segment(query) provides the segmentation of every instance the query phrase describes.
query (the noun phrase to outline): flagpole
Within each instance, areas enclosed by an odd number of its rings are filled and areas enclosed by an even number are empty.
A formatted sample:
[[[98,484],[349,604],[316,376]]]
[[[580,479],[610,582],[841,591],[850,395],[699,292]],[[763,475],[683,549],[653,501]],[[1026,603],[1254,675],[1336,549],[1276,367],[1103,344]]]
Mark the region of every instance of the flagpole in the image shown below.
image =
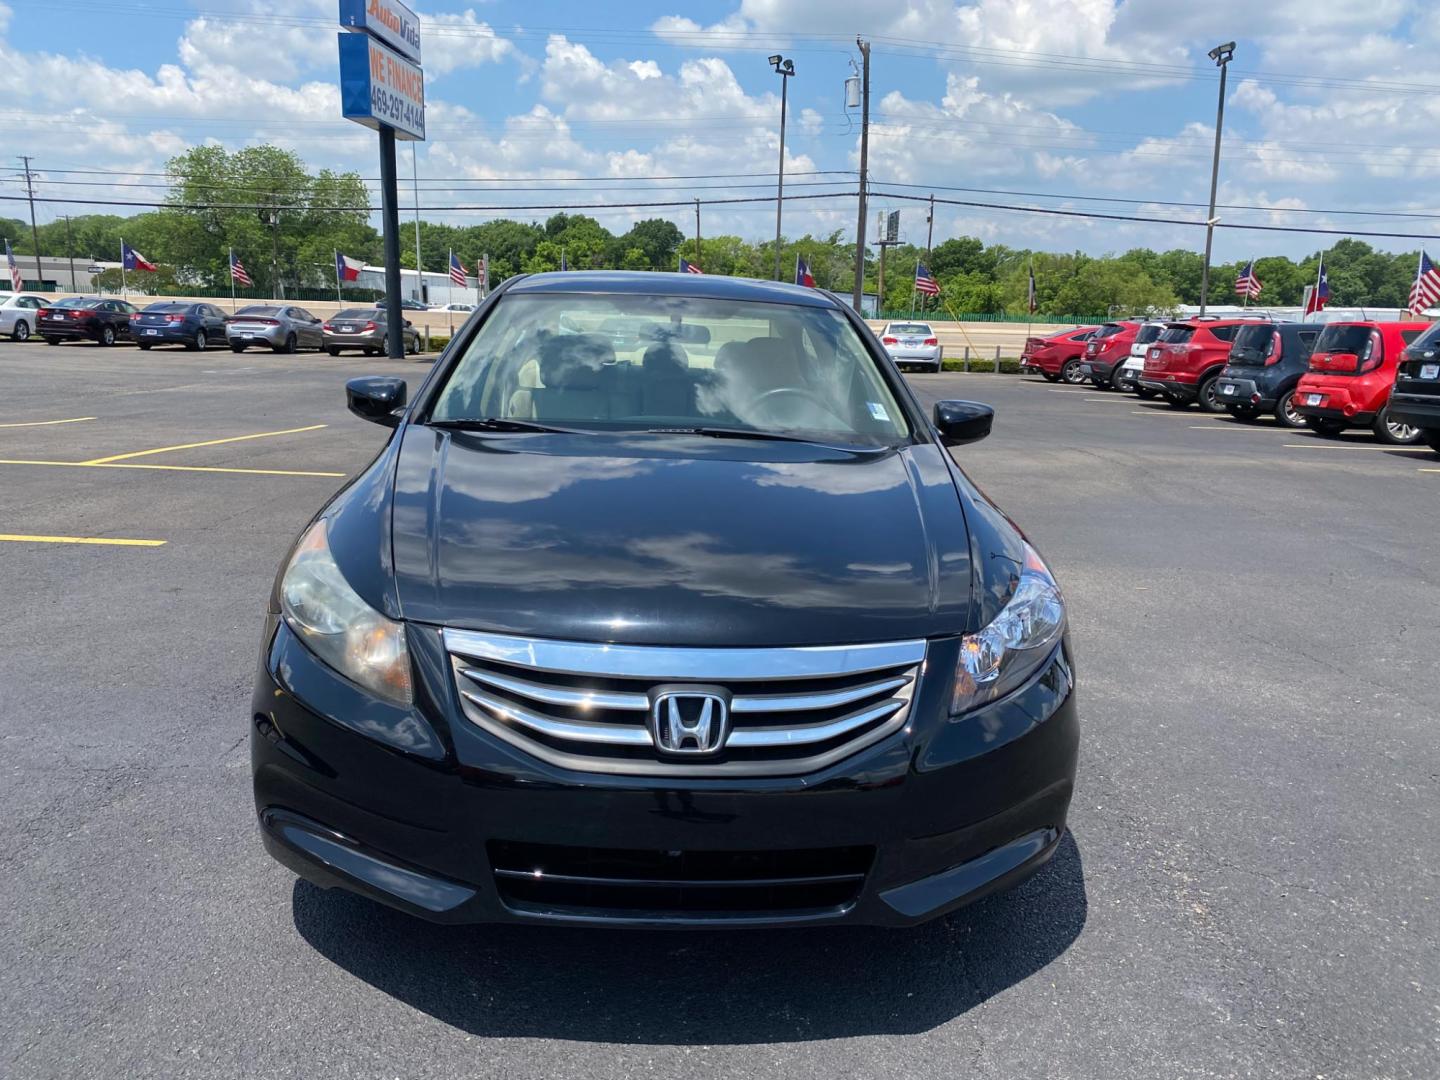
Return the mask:
[[[336,276],[337,290],[337,303],[340,308],[343,308],[343,292],[341,283],[340,264],[338,249],[334,249],[334,263]]]
[[[1033,317],[1036,306],[1036,298],[1034,285],[1033,262],[1033,257],[1028,264],[1027,299],[1027,327],[1026,340],[1030,338],[1033,325]]]
[[[1242,310],[1248,308],[1248,301],[1250,297],[1255,273],[1254,264],[1254,258],[1247,264],[1246,287],[1244,297],[1242,301]]]
[[[1411,315],[1416,314],[1412,305],[1412,298],[1418,299],[1418,289],[1423,271],[1425,256],[1424,250],[1422,245],[1417,256],[1417,270],[1415,279],[1412,285],[1411,296],[1407,298],[1407,310]]]
[[[910,310],[910,319],[913,320],[915,316],[916,298],[917,294],[916,283],[918,279],[918,271],[920,266],[920,262],[917,256],[917,259],[914,273],[912,276],[912,300]]]
[[[452,302],[447,304],[447,322],[450,336],[453,338],[454,331],[453,326],[453,299]],[[456,263],[452,246],[449,253],[449,261],[447,265],[447,273],[453,273],[453,268]],[[453,288],[448,291],[453,298]]]
[[[122,236],[121,243],[122,248],[121,255],[122,293],[122,299],[128,299],[128,292],[126,280],[125,265],[125,254],[126,246]],[[38,266],[38,254],[37,256],[37,268]]]
[[[233,245],[229,250],[229,257],[228,266],[232,296],[232,313],[238,310],[238,302],[236,298],[236,290]]]
[[[1312,297],[1317,304],[1319,300],[1320,283],[1323,277],[1323,266],[1324,254],[1323,250],[1320,254],[1319,263],[1317,269],[1317,278]],[[1306,311],[1302,311],[1302,323],[1310,312]]]

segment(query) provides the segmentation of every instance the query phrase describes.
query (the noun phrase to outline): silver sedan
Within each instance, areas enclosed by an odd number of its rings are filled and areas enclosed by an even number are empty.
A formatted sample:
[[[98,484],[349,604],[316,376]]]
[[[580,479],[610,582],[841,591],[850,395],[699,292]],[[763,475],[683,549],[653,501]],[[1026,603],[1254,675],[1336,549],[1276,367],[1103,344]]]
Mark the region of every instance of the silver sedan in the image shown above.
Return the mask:
[[[294,353],[303,348],[321,349],[324,343],[321,320],[301,307],[282,305],[251,305],[241,309],[226,320],[226,336],[232,352],[242,352],[251,345],[265,345],[277,352]]]
[[[8,335],[13,340],[19,342],[27,341],[37,328],[38,309],[47,305],[47,301],[43,297],[31,294],[0,293],[0,335]]]
[[[915,322],[892,322],[886,324],[881,333],[881,341],[893,361],[900,369],[921,368],[937,372],[941,370],[943,348],[930,324]]]

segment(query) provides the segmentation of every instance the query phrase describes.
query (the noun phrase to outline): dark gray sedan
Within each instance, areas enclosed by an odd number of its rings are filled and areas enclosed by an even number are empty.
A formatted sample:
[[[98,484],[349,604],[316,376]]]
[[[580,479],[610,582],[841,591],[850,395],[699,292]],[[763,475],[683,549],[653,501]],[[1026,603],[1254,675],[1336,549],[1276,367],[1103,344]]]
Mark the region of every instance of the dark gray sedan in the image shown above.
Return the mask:
[[[324,344],[321,321],[303,308],[283,305],[251,305],[241,309],[226,320],[226,337],[233,352],[242,352],[251,345],[267,345],[275,352],[296,353],[302,348],[321,349]]]
[[[388,337],[386,331],[386,311],[372,307],[343,310],[323,324],[324,348],[331,356],[338,356],[342,350],[355,349],[370,355],[388,355]],[[420,353],[420,334],[407,319],[404,330],[405,353],[413,355]]]

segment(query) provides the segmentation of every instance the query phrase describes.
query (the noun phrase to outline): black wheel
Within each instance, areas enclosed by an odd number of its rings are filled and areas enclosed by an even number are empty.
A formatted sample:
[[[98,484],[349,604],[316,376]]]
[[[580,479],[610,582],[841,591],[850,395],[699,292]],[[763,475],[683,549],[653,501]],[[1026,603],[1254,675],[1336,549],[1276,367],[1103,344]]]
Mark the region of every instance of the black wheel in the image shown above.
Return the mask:
[[[1042,371],[1040,373],[1044,380],[1050,383],[1055,383],[1060,381],[1060,375],[1048,372]]]
[[[1421,429],[1421,439],[1433,450],[1437,453],[1440,453],[1440,429],[1434,428]]]
[[[1073,359],[1065,362],[1061,369],[1060,378],[1066,383],[1072,385],[1079,385],[1085,382],[1089,377],[1081,371],[1081,360]]]
[[[1090,380],[1093,386],[1102,391],[1108,391],[1114,389],[1108,379],[1098,376],[1092,376]]]
[[[247,347],[245,344],[231,342],[230,347],[231,351],[238,354],[244,352]]]
[[[1226,405],[1225,408],[1229,414],[1238,420],[1249,422],[1255,420],[1259,414],[1258,408],[1250,405]]]
[[[286,337],[284,344],[275,351],[282,352],[286,354],[295,354],[298,350],[298,343],[296,335],[292,333]]]
[[[339,348],[331,346],[326,348],[327,353],[332,357],[337,357],[341,354]]]
[[[1152,400],[1156,397],[1158,392],[1150,388],[1136,385],[1134,391],[1138,397],[1144,400]]]
[[[207,346],[206,336],[203,331],[198,331],[195,340],[191,343],[187,343],[187,349],[194,351],[204,351]]]
[[[1305,417],[1305,425],[1319,435],[1327,437],[1334,437],[1339,435],[1347,426],[1342,422],[1311,417]]]
[[[1373,432],[1379,441],[1392,445],[1409,445],[1421,441],[1422,429],[1406,424],[1396,422],[1389,419],[1389,410],[1387,405],[1377,416],[1372,427]]]
[[[30,328],[28,323],[24,319],[19,319],[12,330],[11,337],[14,342],[24,342],[28,340],[30,336]]]
[[[1197,401],[1202,411],[1208,413],[1219,413],[1224,407],[1224,402],[1219,398],[1218,383],[1220,375],[1216,374],[1211,376],[1202,383],[1198,391]]]
[[[1167,396],[1165,400],[1168,405],[1174,409],[1187,409],[1190,403],[1188,400]]]
[[[1284,394],[1277,402],[1274,412],[1275,417],[1280,424],[1289,428],[1302,428],[1306,426],[1306,419],[1294,409],[1295,390],[1293,389]]]
[[[149,351],[152,347],[151,343],[145,342],[137,342],[137,347],[142,351]]]
[[[47,336],[45,339],[47,345],[55,346],[59,344],[59,339],[54,337]]]
[[[116,342],[116,333],[113,327],[107,326],[102,328],[100,338],[100,344],[105,347],[112,347]]]

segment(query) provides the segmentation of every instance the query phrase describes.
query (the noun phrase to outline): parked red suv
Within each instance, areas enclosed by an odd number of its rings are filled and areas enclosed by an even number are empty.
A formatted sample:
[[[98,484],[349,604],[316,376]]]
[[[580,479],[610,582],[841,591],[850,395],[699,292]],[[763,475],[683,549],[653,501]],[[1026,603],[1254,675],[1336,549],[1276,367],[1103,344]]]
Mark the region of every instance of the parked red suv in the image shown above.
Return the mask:
[[[1349,427],[1369,427],[1380,441],[1400,445],[1419,441],[1421,429],[1389,419],[1389,400],[1403,350],[1428,328],[1428,322],[1388,322],[1356,321],[1329,323],[1321,333],[1309,362],[1309,369],[1296,386],[1294,406],[1312,429],[1324,435],[1334,435]]]
[[[1263,320],[1247,319],[1193,319],[1186,321],[1169,323],[1156,342],[1148,351],[1138,386],[1161,393],[1172,407],[1183,408],[1197,401],[1204,412],[1219,412],[1225,406],[1218,396],[1217,383],[1228,359],[1229,350],[1239,328]]]
[[[1042,337],[1028,337],[1022,350],[1020,365],[1021,373],[1031,372],[1041,374],[1047,381],[1056,382],[1062,378],[1069,383],[1082,383],[1085,377],[1080,368],[1080,359],[1090,338],[1099,328],[1095,326],[1083,326]]]
[[[1130,355],[1130,350],[1142,325],[1141,321],[1122,320],[1104,324],[1092,336],[1086,344],[1081,369],[1084,376],[1100,389],[1112,389],[1111,377],[1114,369]]]

